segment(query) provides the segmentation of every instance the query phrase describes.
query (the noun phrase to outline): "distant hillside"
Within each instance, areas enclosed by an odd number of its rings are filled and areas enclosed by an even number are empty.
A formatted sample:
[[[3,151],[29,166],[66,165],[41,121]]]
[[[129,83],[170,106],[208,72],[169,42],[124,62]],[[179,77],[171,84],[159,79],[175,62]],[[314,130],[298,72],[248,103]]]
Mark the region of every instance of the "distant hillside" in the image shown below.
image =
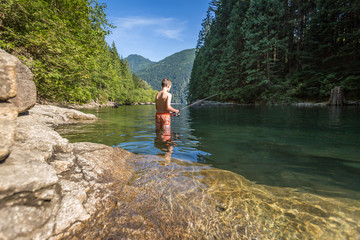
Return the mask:
[[[171,91],[173,98],[172,102],[181,103],[186,103],[186,99],[188,90],[188,86],[191,72],[195,56],[195,49],[188,49],[174,54],[156,63],[151,64],[146,68],[135,73],[138,75],[138,76],[150,84],[151,87],[156,90],[161,90],[161,82],[163,78],[167,78],[171,80],[173,84]],[[137,70],[140,67],[136,66]]]
[[[152,62],[152,61],[142,56],[135,54],[131,54],[133,55],[130,55],[126,58],[128,62],[132,73],[136,73],[143,69],[144,69],[153,64],[157,62]]]

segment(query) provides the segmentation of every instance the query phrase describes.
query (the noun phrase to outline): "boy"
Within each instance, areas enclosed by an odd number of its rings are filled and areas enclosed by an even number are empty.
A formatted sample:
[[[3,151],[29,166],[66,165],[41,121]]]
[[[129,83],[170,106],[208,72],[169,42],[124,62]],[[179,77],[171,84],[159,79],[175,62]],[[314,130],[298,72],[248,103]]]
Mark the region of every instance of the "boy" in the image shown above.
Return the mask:
[[[180,111],[176,109],[174,109],[171,105],[171,100],[172,96],[169,92],[171,88],[172,84],[170,80],[169,80],[165,78],[162,81],[162,90],[157,93],[155,101],[156,105],[156,114],[155,118],[156,124],[156,130],[163,130],[165,134],[170,136],[171,113],[177,113]]]

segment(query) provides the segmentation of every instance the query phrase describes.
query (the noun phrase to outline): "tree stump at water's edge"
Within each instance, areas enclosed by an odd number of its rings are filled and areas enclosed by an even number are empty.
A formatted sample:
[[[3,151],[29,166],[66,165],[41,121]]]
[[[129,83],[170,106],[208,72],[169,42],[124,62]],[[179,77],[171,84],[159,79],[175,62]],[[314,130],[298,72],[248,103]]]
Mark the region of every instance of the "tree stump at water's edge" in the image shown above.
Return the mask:
[[[344,90],[340,87],[334,87],[331,91],[330,99],[329,100],[328,105],[333,106],[342,106],[346,103],[343,91]]]

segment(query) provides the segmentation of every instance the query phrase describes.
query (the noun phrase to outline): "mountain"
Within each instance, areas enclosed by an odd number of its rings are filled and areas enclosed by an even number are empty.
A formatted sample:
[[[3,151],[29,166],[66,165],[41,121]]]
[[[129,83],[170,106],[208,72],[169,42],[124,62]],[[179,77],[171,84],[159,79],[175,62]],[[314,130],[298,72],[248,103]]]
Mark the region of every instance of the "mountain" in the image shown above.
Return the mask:
[[[141,70],[146,68],[147,67],[155,63],[156,63],[142,56],[135,54],[131,54],[126,58],[128,62],[132,73],[136,73]]]
[[[150,64],[145,68],[136,72],[136,75],[146,81],[153,89],[157,90],[161,90],[161,82],[163,78],[167,78],[171,80],[173,84],[171,91],[173,97],[172,102],[179,103],[186,103],[187,100],[188,86],[195,56],[195,49],[188,49],[176,53],[158,62]],[[135,69],[140,69],[138,65],[134,65]],[[130,65],[130,60],[128,58],[129,63]]]

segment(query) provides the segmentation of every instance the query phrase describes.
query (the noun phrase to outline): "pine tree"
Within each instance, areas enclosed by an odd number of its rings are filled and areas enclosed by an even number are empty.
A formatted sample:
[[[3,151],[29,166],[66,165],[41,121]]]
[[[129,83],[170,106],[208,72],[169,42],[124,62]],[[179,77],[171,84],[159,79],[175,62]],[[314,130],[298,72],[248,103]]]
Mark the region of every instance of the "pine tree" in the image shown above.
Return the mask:
[[[245,44],[243,32],[239,26],[242,26],[246,13],[249,7],[249,0],[243,0],[237,2],[231,12],[230,19],[229,29],[229,33],[226,40],[226,44],[221,60],[219,71],[219,77],[221,80],[221,85],[219,91],[221,94],[221,99],[228,100],[239,100],[239,94],[234,94],[234,89],[239,89],[243,86],[244,82],[244,75],[243,77],[244,68],[240,65],[241,59],[241,53],[243,52]]]

